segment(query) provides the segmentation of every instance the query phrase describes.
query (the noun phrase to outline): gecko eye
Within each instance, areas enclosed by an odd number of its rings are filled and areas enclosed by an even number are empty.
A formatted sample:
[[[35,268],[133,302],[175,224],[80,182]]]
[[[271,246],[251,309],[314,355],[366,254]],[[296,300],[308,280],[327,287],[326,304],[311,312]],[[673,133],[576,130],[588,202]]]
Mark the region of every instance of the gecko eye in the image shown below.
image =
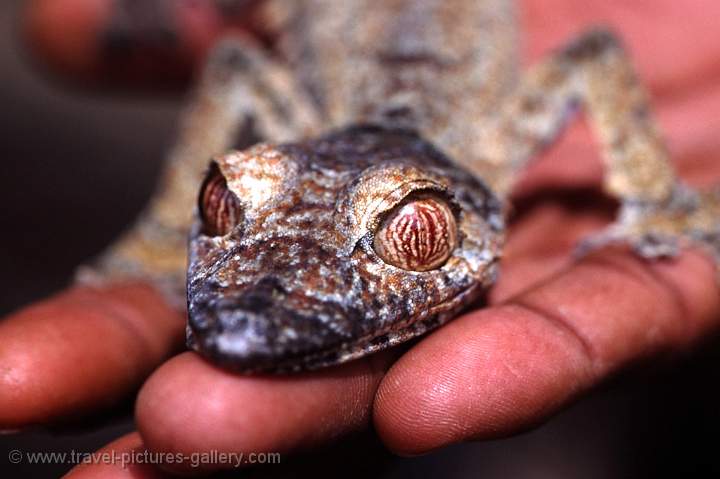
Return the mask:
[[[203,233],[212,236],[220,236],[228,234],[243,218],[243,210],[237,197],[228,187],[226,180],[214,162],[201,188],[199,199],[199,210],[203,225]]]
[[[397,267],[407,270],[422,272],[438,268],[445,263],[457,245],[457,227],[454,214],[447,202],[432,195],[419,195],[408,201],[401,204],[386,217],[375,234],[374,249],[383,261]]]

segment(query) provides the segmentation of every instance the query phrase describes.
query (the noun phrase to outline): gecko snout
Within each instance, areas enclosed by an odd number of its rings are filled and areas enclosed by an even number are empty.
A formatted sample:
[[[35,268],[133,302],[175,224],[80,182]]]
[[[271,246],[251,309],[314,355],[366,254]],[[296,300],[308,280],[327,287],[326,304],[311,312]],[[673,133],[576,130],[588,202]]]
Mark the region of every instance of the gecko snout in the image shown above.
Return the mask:
[[[222,362],[243,370],[262,370],[282,362],[327,350],[343,340],[342,334],[328,327],[328,318],[344,313],[317,303],[309,303],[301,295],[286,290],[275,277],[267,277],[246,288],[236,291],[208,286],[204,293],[197,294],[189,304],[190,322],[194,332],[188,344],[195,349],[201,349],[222,360]]]

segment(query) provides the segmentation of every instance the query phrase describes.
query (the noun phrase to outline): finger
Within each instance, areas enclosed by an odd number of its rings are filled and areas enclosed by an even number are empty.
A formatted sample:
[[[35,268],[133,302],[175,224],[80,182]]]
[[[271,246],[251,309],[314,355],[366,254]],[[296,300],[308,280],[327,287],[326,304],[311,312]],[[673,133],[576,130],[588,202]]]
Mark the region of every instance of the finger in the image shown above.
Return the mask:
[[[113,404],[128,396],[154,368],[182,344],[184,322],[182,315],[170,308],[154,289],[144,284],[128,284],[99,289],[76,286],[58,295],[17,312],[0,323],[0,430],[9,430],[66,419],[71,416],[81,416]]]
[[[154,452],[176,452],[187,454],[201,452],[291,452],[328,442],[338,437],[368,427],[370,408],[376,388],[391,358],[389,353],[376,355],[329,369],[289,376],[243,376],[216,368],[193,353],[185,353],[169,361],[154,373],[140,392],[136,408],[136,422],[147,447]],[[205,464],[206,468],[228,467],[228,464]]]
[[[689,251],[675,261],[649,263],[621,250],[608,250],[593,255],[552,279],[500,305],[461,317],[425,339],[396,362],[381,383],[374,406],[374,423],[379,434],[388,447],[400,453],[417,454],[459,441],[501,437],[532,426],[620,368],[636,360],[665,350],[682,347],[717,325],[720,304],[714,268],[707,257]]]
[[[86,457],[85,461],[71,470],[64,478],[69,479],[159,479],[172,477],[171,475],[152,465],[153,459],[146,451],[139,434],[133,432],[118,439]]]
[[[125,0],[33,0],[28,3],[25,15],[25,36],[32,52],[55,72],[87,84],[108,84],[119,86],[167,88],[184,84],[191,78],[196,65],[203,60],[207,51],[219,35],[234,32],[260,35],[261,24],[257,19],[256,7],[261,2],[254,0],[237,0],[233,2],[220,2],[209,0],[182,2],[156,0],[136,2]]]

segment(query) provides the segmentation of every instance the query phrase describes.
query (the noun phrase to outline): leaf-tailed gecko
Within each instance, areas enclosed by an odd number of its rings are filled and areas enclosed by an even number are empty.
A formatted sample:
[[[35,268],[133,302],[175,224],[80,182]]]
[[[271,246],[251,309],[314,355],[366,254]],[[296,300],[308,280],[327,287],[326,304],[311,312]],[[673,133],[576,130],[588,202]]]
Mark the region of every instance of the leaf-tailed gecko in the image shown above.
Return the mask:
[[[628,243],[643,257],[673,256],[688,241],[703,246],[720,259],[720,191],[694,191],[677,179],[640,83],[618,38],[602,28],[581,35],[520,75],[518,69],[514,4],[506,0],[306,0],[268,2],[266,15],[283,31],[279,52],[271,53],[244,40],[227,38],[215,46],[157,194],[136,225],[82,276],[108,281],[129,275],[150,278],[176,302],[188,301],[188,345],[217,363],[237,370],[285,372],[338,364],[400,343],[442,325],[495,283],[505,235],[508,197],[521,170],[557,137],[579,109],[588,115],[602,149],[605,167],[604,190],[621,202],[616,222],[582,245],[587,249],[618,241]],[[243,151],[231,151],[235,138],[249,123],[263,142]]]

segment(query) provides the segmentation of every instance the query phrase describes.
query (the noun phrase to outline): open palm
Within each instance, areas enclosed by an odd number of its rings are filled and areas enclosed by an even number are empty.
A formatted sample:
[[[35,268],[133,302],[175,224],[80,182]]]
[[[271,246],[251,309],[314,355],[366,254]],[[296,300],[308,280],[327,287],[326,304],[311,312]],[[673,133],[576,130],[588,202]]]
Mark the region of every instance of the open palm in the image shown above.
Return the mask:
[[[0,429],[19,429],[103,409],[139,389],[136,407],[138,431],[107,446],[119,451],[141,448],[186,453],[201,451],[295,451],[327,442],[373,424],[383,443],[400,454],[418,454],[459,441],[503,436],[534,425],[627,364],[666,350],[685,347],[720,324],[720,301],[713,264],[699,252],[688,251],[672,261],[645,262],[623,248],[605,249],[577,261],[571,254],[577,241],[607,224],[615,206],[600,194],[601,163],[589,133],[580,124],[528,171],[516,193],[516,209],[503,259],[501,280],[489,294],[488,307],[469,312],[402,351],[394,350],[325,370],[290,376],[241,376],[218,369],[191,352],[182,352],[184,317],[164,303],[160,295],[147,284],[123,284],[99,290],[79,286],[16,313],[0,324]],[[521,3],[529,58],[535,59],[590,23],[609,22],[623,34],[649,88],[680,173],[691,183],[707,185],[720,180],[720,138],[711,120],[720,115],[719,44],[711,18],[720,14],[720,6],[712,2],[606,2],[580,6],[571,0],[527,0]],[[81,466],[73,473],[90,477],[141,477],[156,474],[150,467],[123,469],[116,465]],[[678,34],[678,28],[686,28],[692,35]]]

